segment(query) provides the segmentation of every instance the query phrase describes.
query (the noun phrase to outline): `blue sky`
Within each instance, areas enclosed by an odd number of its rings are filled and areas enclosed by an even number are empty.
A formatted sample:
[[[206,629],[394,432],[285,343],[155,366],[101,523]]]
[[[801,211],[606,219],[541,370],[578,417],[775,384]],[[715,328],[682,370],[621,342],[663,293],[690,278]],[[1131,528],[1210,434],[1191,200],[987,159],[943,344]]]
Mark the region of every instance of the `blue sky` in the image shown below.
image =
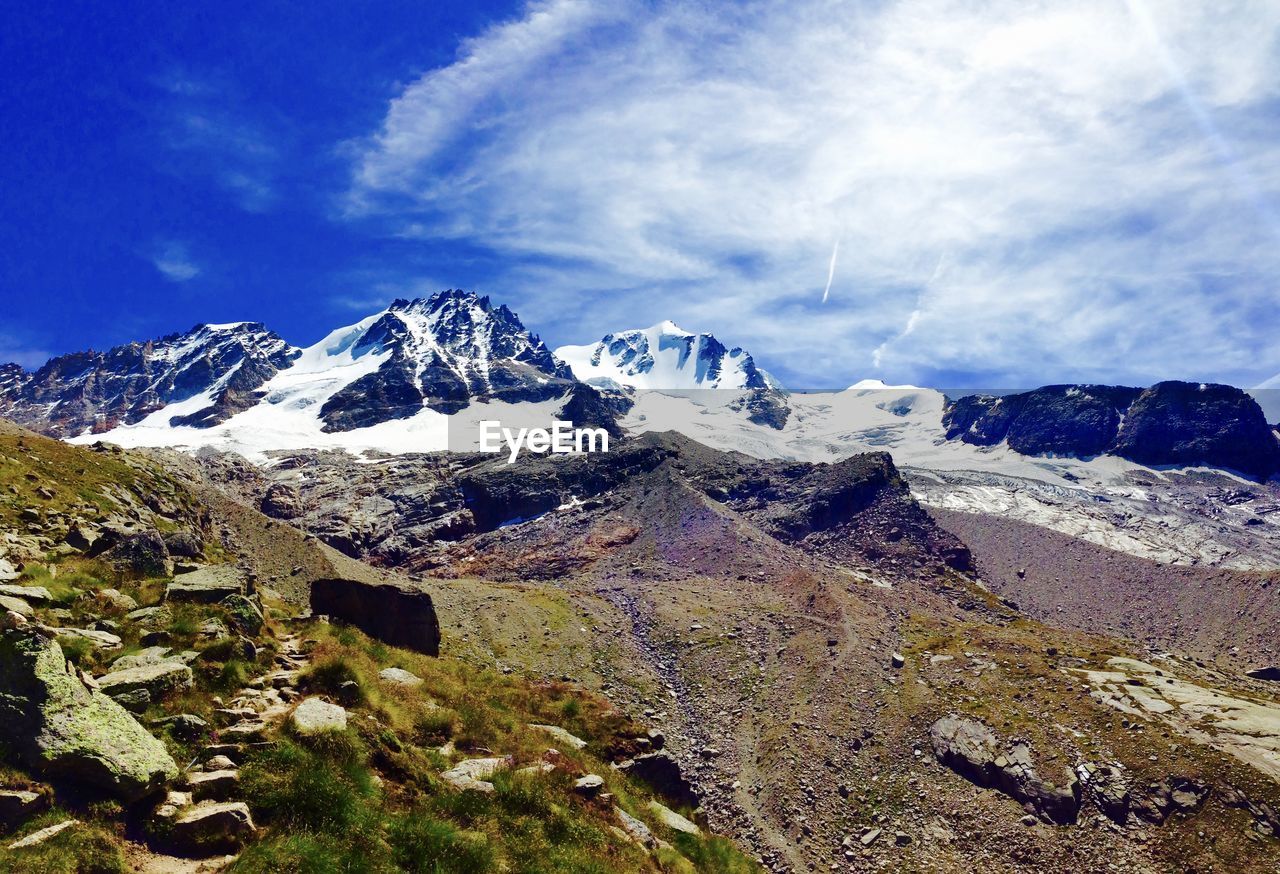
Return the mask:
[[[1022,386],[1058,381],[1146,382],[1173,377],[1256,384],[1280,372],[1276,280],[1280,259],[1280,6],[1272,2],[927,0],[711,4],[632,0],[531,2],[191,4],[9,4],[0,34],[0,108],[7,132],[0,142],[0,357],[35,366],[50,354],[161,335],[203,321],[259,320],[302,345],[397,298],[466,286],[508,303],[552,345],[588,342],[606,332],[670,319],[743,346],[792,387],[834,387],[866,377],[947,386]]]

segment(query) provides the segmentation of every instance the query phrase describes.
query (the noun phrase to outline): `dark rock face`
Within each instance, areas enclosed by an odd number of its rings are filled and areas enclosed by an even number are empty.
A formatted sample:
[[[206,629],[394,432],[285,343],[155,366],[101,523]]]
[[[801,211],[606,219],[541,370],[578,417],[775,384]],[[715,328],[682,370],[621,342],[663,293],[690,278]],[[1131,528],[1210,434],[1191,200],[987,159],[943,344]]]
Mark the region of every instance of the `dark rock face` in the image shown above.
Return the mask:
[[[1075,385],[1047,386],[1033,391],[996,397],[978,395],[963,397],[949,404],[942,418],[947,437],[975,445],[992,446],[1007,440],[1009,447],[1025,455],[1064,455],[1078,457],[1112,454],[1148,465],[1206,465],[1231,469],[1263,479],[1280,470],[1280,444],[1255,401],[1241,390],[1226,385],[1163,382],[1144,390],[1117,386]]]
[[[1254,679],[1277,682],[1280,682],[1280,666],[1268,666],[1247,671],[1246,676]]]
[[[1123,412],[1140,392],[1135,388],[1087,385],[1059,385],[1043,387],[1029,392],[1000,396],[972,396],[960,399],[948,407],[943,418],[947,438],[978,445],[995,445],[1007,439],[1010,447],[1023,454],[1034,455],[1051,454],[1087,457],[1105,453],[1115,439]]]
[[[930,729],[931,742],[938,761],[977,785],[998,790],[1037,812],[1042,817],[1056,824],[1063,825],[1075,822],[1079,807],[1079,784],[1073,779],[1068,789],[1060,788],[1041,779],[1037,774],[1031,761],[1030,751],[1025,743],[1015,742],[1003,753],[995,734],[982,723],[954,716],[947,716],[937,721]]]
[[[393,646],[400,646],[433,656],[439,655],[440,631],[438,620],[431,597],[426,592],[389,585],[381,585],[341,579],[320,579],[312,583],[310,605],[314,615],[325,615],[355,626],[367,634]]]
[[[98,434],[119,425],[135,423],[169,403],[186,400],[206,391],[216,391],[210,405],[173,423],[205,428],[217,424],[256,401],[256,390],[300,353],[257,322],[220,326],[199,325],[187,332],[141,343],[132,343],[103,352],[86,351],[56,357],[30,375],[19,374],[10,364],[0,374],[0,411],[7,417],[61,438],[90,430]]]
[[[748,420],[755,424],[780,430],[785,426],[790,414],[790,409],[782,393],[775,389],[766,387],[762,388],[754,388],[737,403],[737,409],[745,409],[748,413]]]
[[[665,752],[656,752],[637,756],[616,766],[620,770],[649,784],[657,793],[678,806],[694,808],[698,806],[700,799],[698,794],[692,785],[685,777],[677,761]]]
[[[568,366],[557,360],[541,340],[528,332],[515,314],[505,306],[493,307],[488,298],[459,290],[447,290],[424,300],[399,300],[358,339],[353,348],[355,354],[385,354],[388,358],[377,370],[353,382],[328,400],[320,411],[327,431],[340,432],[414,415],[425,407],[450,415],[468,406],[473,400],[542,401],[563,397],[577,384]]]
[[[1131,406],[1112,453],[1144,464],[1207,465],[1227,468],[1265,478],[1280,469],[1280,447],[1258,404],[1242,390],[1225,385],[1178,382],[1162,382],[1144,391]]]

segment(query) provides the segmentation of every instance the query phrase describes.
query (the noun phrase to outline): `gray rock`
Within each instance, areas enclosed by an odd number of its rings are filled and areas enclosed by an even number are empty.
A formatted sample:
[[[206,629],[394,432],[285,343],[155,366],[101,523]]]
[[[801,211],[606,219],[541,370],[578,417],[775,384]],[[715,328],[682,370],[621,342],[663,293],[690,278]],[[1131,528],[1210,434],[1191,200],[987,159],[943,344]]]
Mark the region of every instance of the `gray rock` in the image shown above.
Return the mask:
[[[603,778],[594,774],[589,774],[575,780],[573,788],[575,792],[587,798],[593,798],[600,793],[605,784]]]
[[[210,727],[206,720],[195,714],[180,714],[158,719],[152,724],[167,726],[174,737],[189,741],[197,738],[207,733]]]
[[[171,563],[167,549],[159,533],[154,531],[145,531],[120,536],[113,545],[103,553],[103,557],[128,573],[140,577],[157,577],[166,576],[170,573]]]
[[[15,755],[29,767],[49,776],[81,782],[98,787],[130,801],[151,793],[178,774],[178,769],[162,743],[145,730],[123,708],[102,692],[89,688],[69,665],[55,640],[35,631],[17,630],[0,634],[0,729]]]
[[[37,792],[28,790],[0,789],[0,824],[6,828],[11,829],[38,813],[42,812],[50,806],[51,794],[47,792]]]
[[[1042,817],[1057,824],[1069,824],[1076,820],[1079,804],[1079,783],[1072,777],[1069,789],[1062,789],[1039,778],[1031,761],[1030,749],[1024,742],[1015,742],[1003,753],[994,732],[980,722],[951,715],[938,720],[930,729],[932,745],[938,761],[977,785],[996,789],[1024,804],[1030,804]]]
[[[187,777],[187,786],[195,801],[209,800],[224,801],[231,797],[239,788],[239,772],[233,768],[217,770],[209,770],[190,773]]]
[[[98,532],[80,525],[75,525],[67,533],[64,542],[75,549],[84,552],[90,551],[101,536]]]
[[[668,752],[662,751],[641,755],[613,766],[618,770],[638,778],[647,783],[660,795],[680,807],[696,808],[699,803],[699,795],[692,785],[684,775],[678,762]]]
[[[424,682],[422,678],[406,670],[400,668],[392,667],[381,670],[379,674],[379,678],[384,681],[392,684],[411,688],[419,686]]]
[[[629,814],[620,807],[615,806],[614,811],[625,833],[634,841],[650,849],[657,847],[657,841],[646,824]]]
[[[21,573],[6,559],[0,557],[0,581],[7,582],[19,579]]]
[[[6,595],[0,595],[0,609],[11,611],[27,618],[34,616],[34,611],[28,602],[20,598]]]
[[[169,834],[170,841],[181,851],[192,854],[208,854],[233,851],[241,846],[256,830],[248,806],[243,802],[220,802],[206,801],[181,810],[174,817]]]
[[[248,585],[243,571],[233,565],[217,565],[205,567],[181,576],[168,584],[164,600],[172,602],[187,602],[215,604],[233,595],[245,595]]]
[[[296,519],[304,514],[301,498],[297,490],[288,484],[278,483],[269,487],[260,504],[261,511],[268,516],[280,519]]]
[[[261,607],[256,603],[254,599],[244,595],[235,594],[225,599],[220,603],[228,612],[231,622],[241,632],[252,637],[258,635],[262,629],[265,621]]]
[[[650,801],[648,807],[662,824],[674,830],[693,835],[701,834],[701,828],[682,815],[670,809],[656,801]]]
[[[151,646],[134,653],[120,656],[111,663],[111,671],[121,671],[154,664],[173,658],[170,654],[171,650],[167,647],[159,646]]]
[[[494,792],[494,786],[486,780],[499,770],[511,767],[512,761],[509,757],[492,757],[466,760],[458,763],[452,768],[441,773],[441,778],[459,790],[471,790],[489,793]]]
[[[188,531],[175,531],[164,533],[163,538],[164,542],[170,556],[180,558],[199,558],[203,555],[204,543],[199,537]]]
[[[62,832],[79,824],[79,820],[69,819],[39,830],[19,840],[13,842],[8,845],[8,850],[18,850],[37,846],[56,836]]]
[[[107,588],[97,591],[93,596],[94,600],[104,608],[125,613],[138,609],[138,604],[134,598],[113,588]]]
[[[870,846],[879,838],[882,833],[882,829],[878,828],[872,828],[864,832],[859,839],[863,846]]]
[[[109,632],[93,629],[86,629],[67,627],[41,627],[42,631],[55,637],[62,637],[88,640],[96,649],[110,650],[122,647],[122,639],[117,635]]]
[[[172,693],[192,688],[193,676],[191,669],[179,659],[169,659],[110,672],[97,680],[102,692],[117,700],[132,693],[147,692],[147,702],[160,701]],[[136,701],[136,696],[127,700]]]
[[[295,730],[305,735],[324,731],[345,730],[347,722],[347,712],[343,707],[329,703],[318,697],[309,697],[302,701],[294,711],[291,717],[291,722]]]
[[[126,614],[125,619],[148,628],[167,626],[172,620],[172,612],[167,606],[153,606],[136,609]]]
[[[41,604],[53,602],[52,596],[47,588],[40,586],[12,585],[5,584],[0,586],[0,595],[22,599],[27,602]]]
[[[587,746],[587,742],[558,726],[543,724],[530,723],[528,727],[542,731],[552,736],[554,739],[565,747],[576,749],[582,749]]]

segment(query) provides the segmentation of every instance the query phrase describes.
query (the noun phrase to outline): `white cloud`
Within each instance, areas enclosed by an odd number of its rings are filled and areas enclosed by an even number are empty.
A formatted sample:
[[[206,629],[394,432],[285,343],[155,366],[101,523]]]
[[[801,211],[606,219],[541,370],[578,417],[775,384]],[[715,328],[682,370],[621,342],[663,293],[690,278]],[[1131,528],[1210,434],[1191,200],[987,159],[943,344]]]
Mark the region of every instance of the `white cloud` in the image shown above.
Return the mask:
[[[201,272],[201,268],[192,258],[187,244],[179,241],[169,241],[158,246],[152,255],[151,260],[156,269],[166,278],[174,282],[183,283],[195,278]]]
[[[1020,384],[1064,378],[1138,382],[1170,376],[1248,380],[1280,369],[1272,306],[1280,240],[1270,203],[1280,187],[1280,138],[1270,105],[1280,84],[1280,5],[1271,2],[918,0],[884,4],[798,0],[785,4],[595,4],[581,0],[549,0],[463,44],[455,64],[428,72],[391,102],[381,128],[359,150],[349,203],[352,213],[390,217],[398,234],[462,238],[495,248],[511,262],[504,282],[526,320],[563,343],[668,317],[745,345],[792,384],[845,385],[873,370],[898,383],[960,372]],[[837,238],[840,261],[826,306],[820,300]]]

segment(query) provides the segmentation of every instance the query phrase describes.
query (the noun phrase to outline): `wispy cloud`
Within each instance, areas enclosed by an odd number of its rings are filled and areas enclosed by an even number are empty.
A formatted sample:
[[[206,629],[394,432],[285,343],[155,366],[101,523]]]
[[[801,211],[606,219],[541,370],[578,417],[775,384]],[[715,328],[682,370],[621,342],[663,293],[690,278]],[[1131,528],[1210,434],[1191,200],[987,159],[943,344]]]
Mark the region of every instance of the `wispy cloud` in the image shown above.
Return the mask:
[[[49,351],[38,347],[20,337],[5,333],[0,333],[0,364],[9,363],[16,363],[27,369],[34,369],[44,364],[52,356]]]
[[[222,81],[190,75],[183,70],[173,70],[153,84],[166,95],[158,103],[158,132],[165,150],[158,158],[163,168],[175,174],[206,178],[230,194],[246,212],[262,212],[274,206],[278,198],[277,185],[285,159],[281,146],[288,138],[259,120],[243,116],[243,101],[237,100],[231,86]]]
[[[201,268],[192,257],[188,245],[180,241],[167,241],[157,246],[149,258],[157,270],[168,279],[175,282],[183,283],[193,279],[201,273]]]
[[[1252,0],[1052,3],[1017,0],[907,0],[885,4],[800,0],[786,4],[619,3],[549,0],[461,45],[457,61],[407,85],[358,152],[348,204],[353,214],[377,215],[407,235],[461,238],[489,246],[510,261],[506,280],[530,317],[545,311],[564,342],[669,317],[745,345],[794,384],[845,384],[874,370],[897,382],[957,373],[1014,385],[1061,378],[1137,381],[1180,375],[1254,381],[1280,369],[1274,286],[1280,255],[1271,205],[1280,191],[1280,121],[1273,109],[1280,83],[1280,5]],[[821,307],[834,238],[841,239],[837,292]]]

